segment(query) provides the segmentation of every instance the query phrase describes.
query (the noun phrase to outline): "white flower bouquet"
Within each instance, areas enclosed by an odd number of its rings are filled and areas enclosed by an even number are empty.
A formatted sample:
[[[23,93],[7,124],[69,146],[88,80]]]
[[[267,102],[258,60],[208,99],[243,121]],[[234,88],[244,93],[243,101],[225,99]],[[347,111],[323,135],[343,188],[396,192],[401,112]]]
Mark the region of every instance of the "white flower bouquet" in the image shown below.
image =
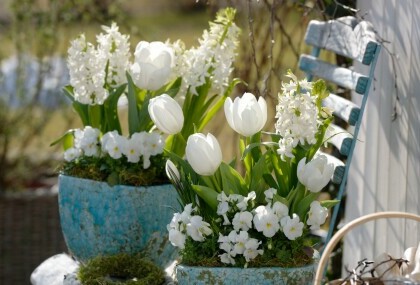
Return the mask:
[[[68,53],[68,64],[70,75],[70,85],[63,89],[82,122],[83,128],[70,130],[53,144],[62,142],[65,150],[64,156],[65,162],[61,169],[62,174],[107,182],[112,185],[117,184],[131,185],[135,186],[157,184],[167,181],[164,169],[164,148],[183,157],[187,137],[196,130],[201,131],[221,107],[239,80],[229,80],[238,42],[239,28],[234,24],[235,10],[230,8],[219,11],[214,22],[210,22],[210,30],[205,30],[198,46],[187,49],[181,41],[172,42],[139,42],[132,57],[130,50],[129,36],[120,33],[118,27],[115,23],[110,27],[103,27],[104,33],[97,35],[97,46],[87,41],[84,34],[72,41]],[[121,122],[120,106],[124,104],[128,114],[127,125]]]
[[[326,141],[327,130],[332,118],[331,111],[321,106],[321,102],[329,94],[323,81],[311,83],[304,80],[300,81],[289,71],[290,83],[283,83],[276,111],[275,133],[262,132],[267,120],[267,103],[261,96],[258,100],[252,93],[246,93],[232,101],[229,97],[224,104],[225,116],[230,127],[241,135],[240,145],[244,175],[240,174],[235,168],[235,161],[228,163],[223,162],[221,149],[217,140],[212,134],[195,133],[188,138],[186,146],[186,160],[172,153],[166,167],[167,173],[178,192],[183,207],[183,212],[174,214],[173,218],[167,227],[171,243],[181,249],[182,264],[204,266],[224,266],[257,267],[271,266],[294,267],[308,264],[313,261],[312,241],[309,234],[311,230],[318,229],[325,223],[328,213],[328,208],[334,205],[336,201],[317,201],[320,190],[326,186],[333,174],[334,169],[325,156],[319,154],[318,150]]]

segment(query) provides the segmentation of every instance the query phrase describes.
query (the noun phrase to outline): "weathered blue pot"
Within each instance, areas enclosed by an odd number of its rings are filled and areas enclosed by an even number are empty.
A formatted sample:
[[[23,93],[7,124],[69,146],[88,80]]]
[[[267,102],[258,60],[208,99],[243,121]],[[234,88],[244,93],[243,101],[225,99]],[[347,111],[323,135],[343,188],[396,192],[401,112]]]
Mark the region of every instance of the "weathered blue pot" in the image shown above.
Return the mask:
[[[135,187],[120,185],[111,187],[107,183],[61,175],[59,179],[59,208],[62,230],[68,249],[78,260],[83,262],[100,255],[112,255],[118,253],[136,253],[143,250],[155,263],[165,267],[174,261],[178,255],[175,248],[170,244],[166,227],[175,212],[179,211],[176,191],[171,184],[147,187]]]
[[[191,284],[198,285],[237,285],[235,284],[247,285],[312,285],[315,273],[315,265],[310,265],[303,267],[292,268],[272,267],[250,268],[224,267],[199,267],[179,265],[176,268],[176,276],[178,284],[185,285]]]

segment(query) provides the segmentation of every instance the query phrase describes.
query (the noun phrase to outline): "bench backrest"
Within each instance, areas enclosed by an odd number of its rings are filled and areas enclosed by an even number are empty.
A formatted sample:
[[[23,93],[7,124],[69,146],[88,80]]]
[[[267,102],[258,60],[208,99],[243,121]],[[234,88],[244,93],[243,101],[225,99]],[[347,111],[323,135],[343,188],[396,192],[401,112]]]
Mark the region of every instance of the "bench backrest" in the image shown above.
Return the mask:
[[[299,61],[299,68],[307,74],[308,81],[314,77],[320,78],[363,96],[360,106],[338,95],[332,94],[325,100],[324,105],[334,110],[334,115],[342,119],[355,129],[352,134],[335,125],[331,127],[330,141],[339,151],[346,158],[344,162],[334,156],[326,155],[335,166],[335,170],[332,182],[340,185],[336,199],[341,201],[345,190],[348,173],[362,118],[371,84],[374,79],[374,72],[376,63],[381,47],[377,41],[372,25],[368,22],[359,20],[354,17],[350,16],[324,22],[313,20],[309,22],[305,37],[305,42],[312,47],[311,55],[302,54]],[[328,63],[318,58],[321,50],[327,50],[361,63],[368,66],[368,73],[362,74],[354,71],[350,68],[343,67]],[[340,207],[340,202],[334,208],[330,222],[330,227],[325,242],[330,240],[336,223]]]

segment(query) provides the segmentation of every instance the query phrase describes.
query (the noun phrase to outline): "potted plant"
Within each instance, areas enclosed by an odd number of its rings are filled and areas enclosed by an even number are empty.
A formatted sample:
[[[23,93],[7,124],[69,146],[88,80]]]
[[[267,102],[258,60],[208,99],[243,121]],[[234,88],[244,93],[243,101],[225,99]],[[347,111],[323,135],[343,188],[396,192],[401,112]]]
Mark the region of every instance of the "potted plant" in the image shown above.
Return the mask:
[[[220,11],[209,30],[205,30],[198,46],[187,49],[181,41],[172,42],[139,42],[132,57],[130,51],[129,36],[120,33],[117,24],[103,28],[104,32],[97,36],[97,45],[87,42],[83,35],[72,41],[68,53],[68,66],[70,73],[70,85],[63,89],[83,123],[83,128],[70,130],[53,144],[61,142],[64,147],[64,164],[60,167],[59,186],[59,205],[62,230],[70,252],[81,262],[100,255],[143,252],[155,262],[164,266],[174,259],[175,251],[169,244],[166,229],[167,221],[179,206],[176,193],[165,175],[165,160],[164,148],[182,157],[186,143],[185,139],[196,130],[202,130],[221,107],[238,81],[229,79],[235,54],[239,30],[234,22],[235,10],[229,8]],[[127,109],[127,123],[123,124],[120,109],[121,104]]]
[[[283,83],[276,111],[275,133],[262,132],[267,120],[267,104],[262,96],[257,100],[253,94],[246,93],[232,101],[229,97],[224,104],[225,116],[230,127],[241,135],[240,148],[242,156],[240,160],[244,175],[235,169],[235,160],[229,163],[223,162],[221,150],[217,140],[212,134],[195,133],[188,138],[186,146],[186,161],[172,152],[167,165],[170,178],[176,188],[184,210],[175,214],[168,226],[170,242],[180,250],[181,262],[175,271],[179,284],[312,284],[314,273],[314,260],[316,256],[310,236],[310,230],[317,229],[326,221],[328,210],[336,201],[317,201],[318,193],[329,181],[335,168],[317,151],[326,142],[326,133],[332,118],[331,110],[322,107],[321,102],[329,94],[323,81],[312,83],[298,79],[289,71],[290,83]]]

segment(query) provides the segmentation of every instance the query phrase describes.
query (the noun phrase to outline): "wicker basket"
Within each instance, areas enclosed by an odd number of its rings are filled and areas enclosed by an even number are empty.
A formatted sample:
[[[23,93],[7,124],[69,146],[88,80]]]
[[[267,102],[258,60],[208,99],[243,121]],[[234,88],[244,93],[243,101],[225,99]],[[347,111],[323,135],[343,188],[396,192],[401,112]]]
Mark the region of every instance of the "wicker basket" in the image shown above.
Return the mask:
[[[324,250],[319,262],[314,282],[315,285],[320,285],[323,277],[324,269],[333,250],[338,243],[344,236],[348,232],[354,228],[367,222],[378,219],[399,218],[411,219],[420,222],[420,216],[414,214],[402,212],[380,212],[376,213],[372,213],[354,220],[347,224],[336,233],[328,244]],[[384,284],[376,278],[372,278],[372,279],[360,284]],[[337,285],[341,284],[346,285],[351,283],[340,280],[334,280],[328,284]],[[406,283],[397,281],[392,284],[408,284]]]

